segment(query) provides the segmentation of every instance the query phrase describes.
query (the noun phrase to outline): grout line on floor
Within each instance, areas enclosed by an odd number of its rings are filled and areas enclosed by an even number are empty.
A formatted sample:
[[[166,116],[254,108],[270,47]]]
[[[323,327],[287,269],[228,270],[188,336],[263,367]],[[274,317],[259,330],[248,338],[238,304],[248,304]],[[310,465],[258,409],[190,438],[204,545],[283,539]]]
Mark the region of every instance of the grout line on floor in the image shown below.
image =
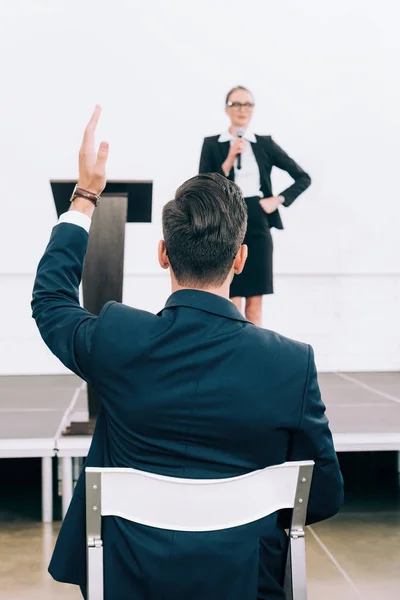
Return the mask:
[[[400,405],[400,398],[397,397],[382,391],[359,380],[346,374],[339,372],[334,373],[339,377],[350,382],[355,384],[362,388],[374,393],[382,397],[390,400]]]
[[[80,393],[84,390],[86,386],[86,382],[82,381],[79,387],[76,388],[70,403],[65,412],[62,418],[59,426],[55,434],[56,441],[61,436],[62,432],[65,428],[69,417],[73,410],[78,399]]]
[[[344,578],[349,584],[355,592],[359,598],[364,598],[366,597],[362,594],[353,581],[344,569],[335,558],[326,546],[315,532],[311,526],[308,526],[307,528],[313,536],[316,541],[321,548],[326,554],[331,561],[336,567]]]

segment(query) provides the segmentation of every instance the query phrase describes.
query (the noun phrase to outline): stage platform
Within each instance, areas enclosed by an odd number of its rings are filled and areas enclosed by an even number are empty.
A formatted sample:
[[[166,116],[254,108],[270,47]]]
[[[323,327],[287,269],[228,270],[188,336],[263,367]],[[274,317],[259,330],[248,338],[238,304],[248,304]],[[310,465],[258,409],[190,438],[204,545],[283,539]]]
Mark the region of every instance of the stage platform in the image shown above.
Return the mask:
[[[75,375],[60,375],[56,376],[0,376],[0,458],[15,458],[38,457],[42,458],[42,518],[44,522],[52,522],[53,492],[53,480],[52,459],[57,457],[59,461],[59,478],[62,483],[62,514],[66,512],[72,495],[73,483],[77,476],[76,470],[80,468],[79,459],[86,456],[91,442],[91,437],[63,437],[62,432],[72,420],[86,420],[87,413],[85,384]],[[395,372],[369,373],[319,373],[319,380],[322,396],[325,402],[337,452],[384,451],[396,451],[400,453],[400,373]]]

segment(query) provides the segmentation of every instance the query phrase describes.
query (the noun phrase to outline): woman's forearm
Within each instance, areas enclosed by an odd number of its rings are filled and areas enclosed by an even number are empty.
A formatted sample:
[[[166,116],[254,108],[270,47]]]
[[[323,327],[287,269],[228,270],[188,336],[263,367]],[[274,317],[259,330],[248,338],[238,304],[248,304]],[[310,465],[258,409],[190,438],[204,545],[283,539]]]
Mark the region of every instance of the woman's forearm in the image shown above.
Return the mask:
[[[235,158],[233,157],[232,159],[228,154],[228,156],[224,162],[221,166],[223,173],[228,177],[231,170],[233,166]]]

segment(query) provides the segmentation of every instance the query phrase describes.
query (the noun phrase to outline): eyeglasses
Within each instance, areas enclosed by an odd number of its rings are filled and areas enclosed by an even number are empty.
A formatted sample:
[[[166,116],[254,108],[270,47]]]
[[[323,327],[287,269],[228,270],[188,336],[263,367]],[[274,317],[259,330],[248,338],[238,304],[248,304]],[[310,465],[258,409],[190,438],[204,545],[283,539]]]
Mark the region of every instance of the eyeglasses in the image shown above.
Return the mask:
[[[255,105],[254,103],[250,103],[230,102],[230,100],[227,104],[227,107],[232,108],[238,111],[242,108],[247,112],[251,111],[254,107]]]

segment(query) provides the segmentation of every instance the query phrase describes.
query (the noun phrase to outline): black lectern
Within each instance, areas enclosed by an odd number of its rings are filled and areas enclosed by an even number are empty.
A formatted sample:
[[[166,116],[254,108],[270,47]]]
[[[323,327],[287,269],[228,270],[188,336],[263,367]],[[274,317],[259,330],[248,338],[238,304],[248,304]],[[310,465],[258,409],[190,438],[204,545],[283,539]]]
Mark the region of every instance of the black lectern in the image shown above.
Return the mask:
[[[104,304],[111,300],[122,302],[124,253],[125,227],[125,222],[151,222],[152,208],[152,181],[109,181],[103,193],[99,204],[94,213],[89,238],[88,251],[85,259],[82,282],[83,288],[83,302],[86,309],[94,314],[99,314]],[[88,389],[88,402],[89,422],[73,422],[63,435],[89,435],[93,433],[99,402],[97,394],[89,384]],[[58,217],[70,208],[70,200],[76,181],[63,181],[51,180],[51,186]]]

